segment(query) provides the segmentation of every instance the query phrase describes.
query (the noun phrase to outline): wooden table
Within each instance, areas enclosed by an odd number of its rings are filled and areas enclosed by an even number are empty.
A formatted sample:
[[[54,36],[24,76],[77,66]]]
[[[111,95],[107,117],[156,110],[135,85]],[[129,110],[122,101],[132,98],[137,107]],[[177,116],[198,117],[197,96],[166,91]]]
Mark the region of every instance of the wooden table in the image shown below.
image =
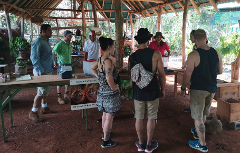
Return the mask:
[[[61,79],[61,76],[59,75],[44,75],[42,76],[32,76],[32,80],[22,81],[16,81],[16,79],[12,79],[12,80],[8,82],[0,83],[0,96],[1,98],[1,90],[7,90],[8,94],[8,96],[2,103],[2,99],[0,98],[0,106],[1,120],[2,126],[3,140],[6,141],[5,132],[4,122],[3,113],[3,109],[8,103],[9,105],[9,109],[11,121],[11,126],[13,127],[12,109],[11,102],[12,98],[22,89],[29,88],[33,88],[51,86],[70,85],[70,81],[76,78],[66,79]],[[15,90],[11,95],[10,90]],[[87,113],[86,115],[86,123],[87,121]],[[82,73],[81,75],[83,75]]]

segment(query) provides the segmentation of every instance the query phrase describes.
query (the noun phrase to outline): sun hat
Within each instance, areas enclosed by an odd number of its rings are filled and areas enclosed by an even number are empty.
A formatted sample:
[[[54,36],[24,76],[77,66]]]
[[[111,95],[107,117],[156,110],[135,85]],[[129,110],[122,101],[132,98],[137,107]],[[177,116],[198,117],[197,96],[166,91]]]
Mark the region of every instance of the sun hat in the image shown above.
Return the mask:
[[[64,30],[64,35],[74,35],[71,31],[67,30],[65,32]]]
[[[156,32],[156,36],[155,34],[154,39],[158,36],[160,35],[164,40],[166,38],[164,37],[163,37],[161,32]]]
[[[89,36],[95,35],[95,31],[93,30],[91,30],[89,34]]]
[[[140,28],[137,33],[137,36],[133,37],[138,41],[139,40],[150,40],[153,35],[153,34],[150,33],[147,28]]]

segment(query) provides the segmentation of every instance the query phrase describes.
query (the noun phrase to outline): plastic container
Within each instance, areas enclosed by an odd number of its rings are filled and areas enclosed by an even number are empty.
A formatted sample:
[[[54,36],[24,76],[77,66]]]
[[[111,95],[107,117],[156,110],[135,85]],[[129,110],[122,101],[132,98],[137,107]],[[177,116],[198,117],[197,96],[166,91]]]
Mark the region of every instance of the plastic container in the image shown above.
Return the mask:
[[[167,69],[168,67],[168,63],[169,57],[162,57],[163,65],[164,69]]]
[[[96,59],[92,59],[90,60],[83,60],[83,71],[85,76],[92,76],[95,75],[91,72],[91,68],[92,64],[96,61]]]

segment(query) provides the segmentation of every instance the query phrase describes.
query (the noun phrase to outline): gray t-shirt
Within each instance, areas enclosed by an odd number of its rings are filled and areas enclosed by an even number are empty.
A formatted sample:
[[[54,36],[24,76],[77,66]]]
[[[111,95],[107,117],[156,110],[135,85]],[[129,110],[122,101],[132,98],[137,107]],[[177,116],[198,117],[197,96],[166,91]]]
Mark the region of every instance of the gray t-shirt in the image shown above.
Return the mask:
[[[96,39],[93,43],[90,39],[86,41],[84,45],[83,51],[84,51],[88,52],[88,56],[87,60],[93,59],[97,59],[101,56],[100,49],[100,44],[98,39]]]

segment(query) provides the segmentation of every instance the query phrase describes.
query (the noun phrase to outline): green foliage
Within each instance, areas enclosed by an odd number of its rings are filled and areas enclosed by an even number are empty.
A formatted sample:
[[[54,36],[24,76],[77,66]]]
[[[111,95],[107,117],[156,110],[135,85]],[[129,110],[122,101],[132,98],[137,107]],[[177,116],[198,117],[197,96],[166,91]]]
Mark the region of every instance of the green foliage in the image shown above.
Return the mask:
[[[124,51],[123,49],[124,53],[123,51],[124,57],[125,57],[129,56],[131,53],[133,49],[129,46],[124,46]]]
[[[10,48],[14,53],[16,58],[17,57],[19,56],[19,51],[17,50],[22,49],[29,49],[31,46],[29,42],[26,42],[28,41],[24,38],[20,37],[15,37],[17,38],[11,38],[10,42],[11,46],[10,44]]]
[[[26,65],[25,60],[17,60],[16,58],[16,64],[19,66],[23,66],[25,69]]]
[[[79,39],[74,40],[76,41],[72,41],[73,47],[74,50],[78,50],[78,45],[80,45],[82,50],[82,39],[77,40]],[[77,37],[77,36],[76,35],[76,37]]]
[[[220,44],[221,44],[220,46],[216,48],[223,56],[230,54],[234,54],[237,57],[239,53],[240,47],[240,36],[237,34],[232,34],[230,37],[230,38],[224,36],[220,36]]]
[[[124,88],[127,92],[127,96],[130,98],[132,98],[133,94],[133,88],[130,86],[129,86],[131,82],[131,80],[129,79],[125,79],[127,80],[121,80],[119,86],[120,90],[124,90]]]

